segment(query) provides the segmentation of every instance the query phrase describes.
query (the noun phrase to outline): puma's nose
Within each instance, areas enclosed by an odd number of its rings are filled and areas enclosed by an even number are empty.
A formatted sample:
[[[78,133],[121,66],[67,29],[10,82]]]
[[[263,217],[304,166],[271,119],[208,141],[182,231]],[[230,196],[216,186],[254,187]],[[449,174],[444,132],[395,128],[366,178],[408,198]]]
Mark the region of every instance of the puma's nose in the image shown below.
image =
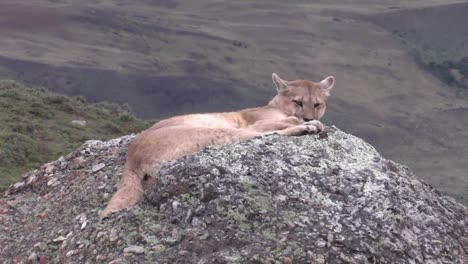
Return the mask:
[[[311,120],[310,118],[303,117],[303,120],[306,122],[308,122],[316,119],[313,118]]]

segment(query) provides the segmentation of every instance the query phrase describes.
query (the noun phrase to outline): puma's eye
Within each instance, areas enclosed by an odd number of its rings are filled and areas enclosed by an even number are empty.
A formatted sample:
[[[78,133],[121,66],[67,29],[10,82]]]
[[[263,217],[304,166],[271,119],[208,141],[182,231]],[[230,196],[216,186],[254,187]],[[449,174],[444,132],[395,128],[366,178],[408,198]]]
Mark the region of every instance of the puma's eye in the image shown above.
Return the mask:
[[[320,103],[316,103],[315,105],[314,103],[314,108],[317,108],[321,106],[321,104]]]
[[[302,107],[303,105],[304,104],[300,101],[294,100],[293,101],[297,106]]]

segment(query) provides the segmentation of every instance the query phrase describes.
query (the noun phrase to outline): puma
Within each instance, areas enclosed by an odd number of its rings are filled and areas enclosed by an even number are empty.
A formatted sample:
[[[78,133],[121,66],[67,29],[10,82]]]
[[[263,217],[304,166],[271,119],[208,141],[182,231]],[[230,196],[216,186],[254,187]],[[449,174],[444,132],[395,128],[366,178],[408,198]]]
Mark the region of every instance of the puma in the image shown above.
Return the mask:
[[[104,217],[111,213],[131,206],[143,199],[145,186],[151,186],[150,181],[157,181],[161,162],[165,160],[173,160],[188,154],[194,153],[209,145],[229,144],[251,139],[258,136],[275,133],[288,136],[294,136],[317,133],[323,129],[323,124],[318,120],[324,115],[326,108],[326,100],[335,82],[333,75],[328,77],[318,83],[306,80],[287,81],[280,78],[277,74],[273,73],[272,78],[277,90],[276,96],[265,106],[245,109],[235,112],[230,112],[199,114],[191,114],[169,118],[161,121],[136,136],[129,147],[124,171],[116,192],[105,209],[100,212],[100,218]]]

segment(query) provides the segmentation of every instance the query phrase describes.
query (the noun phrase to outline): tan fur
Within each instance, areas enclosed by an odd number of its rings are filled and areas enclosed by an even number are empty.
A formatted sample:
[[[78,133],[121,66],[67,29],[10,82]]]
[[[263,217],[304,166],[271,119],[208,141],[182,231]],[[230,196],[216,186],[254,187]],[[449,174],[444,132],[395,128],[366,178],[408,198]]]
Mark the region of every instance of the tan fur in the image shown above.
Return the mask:
[[[325,112],[326,107],[325,100],[334,84],[334,78],[330,76],[318,83],[305,80],[286,81],[273,74],[272,78],[278,93],[266,106],[246,109],[235,112],[184,115],[162,120],[138,135],[129,146],[124,172],[116,192],[107,206],[99,215],[103,217],[111,213],[135,204],[143,199],[145,186],[154,186],[157,182],[161,160],[173,160],[188,154],[194,153],[209,145],[216,145],[234,143],[260,136],[273,133],[294,136],[319,132],[324,128],[319,120]]]

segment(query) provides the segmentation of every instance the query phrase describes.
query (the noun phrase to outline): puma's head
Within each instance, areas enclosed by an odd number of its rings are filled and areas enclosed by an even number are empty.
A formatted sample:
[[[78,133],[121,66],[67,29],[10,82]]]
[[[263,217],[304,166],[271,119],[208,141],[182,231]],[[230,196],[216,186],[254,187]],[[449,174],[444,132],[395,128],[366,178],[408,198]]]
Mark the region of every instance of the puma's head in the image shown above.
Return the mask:
[[[277,89],[277,95],[270,101],[269,105],[280,109],[290,116],[294,116],[305,121],[318,120],[324,115],[326,108],[326,99],[329,95],[331,90],[335,82],[334,76],[330,76],[317,83],[306,80],[302,80],[286,81],[278,77],[279,76],[273,72],[272,77],[273,81]]]

